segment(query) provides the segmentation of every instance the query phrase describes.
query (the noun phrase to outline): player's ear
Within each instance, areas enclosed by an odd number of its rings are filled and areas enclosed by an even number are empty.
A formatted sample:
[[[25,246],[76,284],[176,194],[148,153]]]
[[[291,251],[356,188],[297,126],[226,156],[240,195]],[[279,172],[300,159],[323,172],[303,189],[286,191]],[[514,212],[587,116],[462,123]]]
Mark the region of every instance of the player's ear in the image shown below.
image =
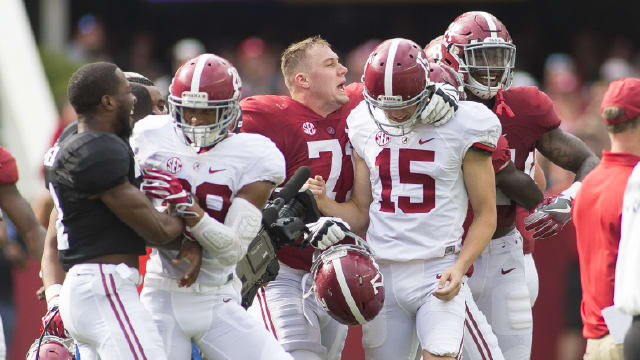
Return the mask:
[[[310,84],[309,79],[306,73],[300,72],[302,73],[297,73],[294,78],[295,84],[298,87],[305,88],[305,89],[310,87]]]
[[[115,102],[115,97],[111,95],[103,95],[101,98],[101,106],[106,110],[114,110],[116,105]]]

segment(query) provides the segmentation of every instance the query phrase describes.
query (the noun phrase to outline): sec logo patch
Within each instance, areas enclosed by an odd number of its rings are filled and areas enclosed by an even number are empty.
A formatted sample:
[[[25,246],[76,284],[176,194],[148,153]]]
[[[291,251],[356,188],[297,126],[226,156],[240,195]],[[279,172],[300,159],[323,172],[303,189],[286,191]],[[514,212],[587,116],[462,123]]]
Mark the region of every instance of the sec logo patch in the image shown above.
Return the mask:
[[[390,139],[389,135],[388,135],[382,131],[379,131],[376,135],[376,142],[379,146],[383,146],[387,144],[390,140]]]
[[[181,159],[176,157],[172,157],[167,160],[166,165],[166,169],[169,173],[173,174],[177,174],[182,168],[182,163]]]
[[[303,132],[308,135],[313,135],[316,133],[316,129],[313,123],[309,122],[306,122],[302,124],[302,126]]]

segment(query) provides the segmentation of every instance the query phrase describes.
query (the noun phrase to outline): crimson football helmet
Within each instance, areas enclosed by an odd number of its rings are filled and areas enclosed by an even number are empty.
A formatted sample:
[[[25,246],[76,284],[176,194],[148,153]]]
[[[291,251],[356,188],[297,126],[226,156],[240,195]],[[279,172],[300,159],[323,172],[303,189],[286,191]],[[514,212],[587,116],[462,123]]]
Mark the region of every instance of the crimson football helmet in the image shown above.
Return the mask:
[[[25,360],[75,360],[75,348],[73,339],[69,338],[62,338],[50,335],[44,335],[41,340],[39,337],[30,347]]]
[[[334,319],[343,324],[350,325],[361,325],[373,319],[380,311],[384,303],[384,288],[383,277],[373,257],[373,252],[364,240],[351,232],[347,232],[347,237],[340,243],[332,246],[325,250],[314,260],[311,271],[314,280],[313,291],[318,302]]]
[[[366,63],[362,81],[364,85],[363,93],[371,116],[382,131],[391,136],[402,136],[411,131],[413,126],[426,106],[434,89],[428,77],[429,66],[422,50],[415,42],[406,39],[396,38],[385,41],[373,50]],[[397,113],[400,117],[395,117]]]
[[[511,84],[516,55],[516,48],[505,26],[494,16],[486,12],[474,11],[465,13],[456,18],[449,26],[444,35],[444,40],[447,44],[447,53],[443,55],[443,62],[458,63],[460,73],[463,78],[466,88],[472,93],[482,99],[489,99],[495,96],[500,89],[507,90]]]
[[[235,68],[225,59],[213,54],[203,54],[184,63],[177,71],[170,86],[170,93],[168,99],[170,112],[175,121],[175,125],[184,135],[188,143],[195,147],[211,147],[226,137],[229,131],[235,131],[241,116],[241,110],[239,102],[241,87],[241,80]],[[184,108],[195,109],[215,110],[217,120],[211,124],[192,126],[184,118]]]

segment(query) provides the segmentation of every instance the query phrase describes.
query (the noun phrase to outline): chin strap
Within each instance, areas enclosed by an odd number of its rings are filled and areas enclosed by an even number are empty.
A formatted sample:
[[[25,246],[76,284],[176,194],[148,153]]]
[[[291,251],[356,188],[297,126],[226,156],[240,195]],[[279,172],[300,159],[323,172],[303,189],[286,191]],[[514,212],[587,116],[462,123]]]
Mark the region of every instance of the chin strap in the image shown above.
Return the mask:
[[[496,96],[496,109],[495,113],[500,116],[501,115],[502,115],[504,111],[505,113],[508,118],[512,118],[516,116],[515,115],[511,108],[505,103],[503,94],[502,89],[499,89]]]

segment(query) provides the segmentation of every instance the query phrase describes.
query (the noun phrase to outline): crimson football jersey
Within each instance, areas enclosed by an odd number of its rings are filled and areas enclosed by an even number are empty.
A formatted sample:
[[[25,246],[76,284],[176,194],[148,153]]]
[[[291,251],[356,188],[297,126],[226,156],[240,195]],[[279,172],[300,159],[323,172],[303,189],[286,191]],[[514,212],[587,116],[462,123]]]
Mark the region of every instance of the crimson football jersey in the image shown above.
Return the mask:
[[[512,119],[504,112],[498,117],[502,125],[502,134],[508,141],[511,154],[511,159],[518,170],[527,172],[527,160],[536,147],[536,142],[546,133],[558,127],[561,121],[554,109],[550,98],[536,87],[532,86],[520,86],[511,88],[503,93],[505,104],[509,106],[515,115]],[[502,194],[498,191],[497,205],[498,221],[498,227],[505,226],[510,226],[514,224],[516,215],[516,206],[514,202],[505,198],[501,199]],[[533,248],[533,244],[525,244],[525,248]],[[497,102],[493,109],[496,113]],[[532,241],[530,238],[525,241]]]
[[[346,118],[350,111],[363,100],[362,83],[353,83],[346,87],[349,102],[325,118],[319,115],[303,104],[287,96],[266,95],[250,97],[240,101],[243,113],[241,132],[257,133],[270,138],[284,155],[286,163],[286,182],[300,166],[309,166],[312,177],[319,175],[325,180],[327,195],[339,202],[348,201],[353,184],[354,169],[351,146],[347,135]],[[302,249],[290,246],[284,246],[277,253],[279,260],[293,268],[309,271],[312,263],[313,247]]]
[[[0,146],[0,185],[9,184],[15,184],[18,180],[18,171],[15,159],[9,151],[4,148]]]

